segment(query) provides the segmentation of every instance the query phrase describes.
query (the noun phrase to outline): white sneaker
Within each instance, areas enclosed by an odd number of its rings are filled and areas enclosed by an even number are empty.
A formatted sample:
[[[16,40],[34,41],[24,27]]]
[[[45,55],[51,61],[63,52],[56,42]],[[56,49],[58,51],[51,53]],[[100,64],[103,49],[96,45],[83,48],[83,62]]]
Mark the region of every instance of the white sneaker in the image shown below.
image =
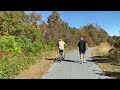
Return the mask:
[[[86,60],[84,60],[83,63],[86,63]]]
[[[82,64],[84,62],[82,61],[79,63]]]

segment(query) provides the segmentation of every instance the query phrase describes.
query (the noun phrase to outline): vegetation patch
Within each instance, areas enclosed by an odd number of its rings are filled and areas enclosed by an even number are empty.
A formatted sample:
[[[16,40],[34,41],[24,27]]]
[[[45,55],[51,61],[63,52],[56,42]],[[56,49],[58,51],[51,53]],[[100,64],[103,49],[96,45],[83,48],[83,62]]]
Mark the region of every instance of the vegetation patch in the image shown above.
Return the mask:
[[[93,56],[93,61],[97,63],[97,64],[103,71],[103,73],[104,71],[106,75],[112,77],[112,79],[120,79],[120,63],[119,65],[120,61],[120,52],[119,48],[114,48],[116,47],[112,48],[114,47],[110,45],[104,43],[104,46],[102,43],[97,49],[93,50],[92,54]]]

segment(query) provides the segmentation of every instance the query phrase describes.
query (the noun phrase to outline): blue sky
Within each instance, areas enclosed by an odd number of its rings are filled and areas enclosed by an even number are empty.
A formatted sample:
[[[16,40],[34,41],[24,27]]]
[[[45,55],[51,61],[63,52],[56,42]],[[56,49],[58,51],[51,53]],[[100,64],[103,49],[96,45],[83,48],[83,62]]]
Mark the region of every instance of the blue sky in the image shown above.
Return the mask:
[[[68,26],[79,28],[87,24],[96,24],[98,21],[98,23],[103,29],[107,31],[110,36],[116,35],[119,36],[120,34],[120,11],[58,11],[63,21],[67,22],[70,25]],[[37,11],[36,13],[40,14],[42,16],[42,20],[46,22],[47,22],[47,17],[52,14],[52,11]],[[24,11],[28,14],[32,12],[33,11]]]

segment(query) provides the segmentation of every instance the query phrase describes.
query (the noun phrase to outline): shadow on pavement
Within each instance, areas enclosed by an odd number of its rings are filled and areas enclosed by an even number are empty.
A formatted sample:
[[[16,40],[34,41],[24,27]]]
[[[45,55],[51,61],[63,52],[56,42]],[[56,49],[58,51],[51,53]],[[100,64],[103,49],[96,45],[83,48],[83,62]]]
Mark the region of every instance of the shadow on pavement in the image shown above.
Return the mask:
[[[58,58],[45,58],[45,60],[53,60],[55,62],[59,62]],[[66,59],[62,61],[69,62],[79,63],[80,61],[73,60],[69,60]]]
[[[57,60],[57,58],[45,58],[45,60]]]
[[[112,61],[108,60],[110,59],[105,56],[95,56],[91,57],[88,57],[92,59],[90,60],[86,60],[89,62],[90,62],[103,63],[108,63]]]
[[[116,79],[120,79],[120,72],[116,72],[104,71],[104,73],[98,73],[100,72],[95,73],[101,75],[99,76],[103,76],[114,77]]]
[[[115,77],[116,79],[120,79],[120,72],[115,72],[105,71],[105,74],[110,77]]]
[[[79,63],[81,61],[71,60],[65,60],[63,61],[70,62]]]
[[[45,60],[53,60],[54,62],[58,61],[58,58],[45,58]]]

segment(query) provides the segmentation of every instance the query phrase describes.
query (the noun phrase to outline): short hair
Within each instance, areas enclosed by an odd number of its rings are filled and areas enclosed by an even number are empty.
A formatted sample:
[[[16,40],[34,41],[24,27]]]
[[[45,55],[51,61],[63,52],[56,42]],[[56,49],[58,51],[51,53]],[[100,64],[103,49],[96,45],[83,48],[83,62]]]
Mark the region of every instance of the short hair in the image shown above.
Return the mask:
[[[58,39],[61,41],[62,41],[62,39]]]
[[[80,40],[83,40],[83,37],[81,37]]]

